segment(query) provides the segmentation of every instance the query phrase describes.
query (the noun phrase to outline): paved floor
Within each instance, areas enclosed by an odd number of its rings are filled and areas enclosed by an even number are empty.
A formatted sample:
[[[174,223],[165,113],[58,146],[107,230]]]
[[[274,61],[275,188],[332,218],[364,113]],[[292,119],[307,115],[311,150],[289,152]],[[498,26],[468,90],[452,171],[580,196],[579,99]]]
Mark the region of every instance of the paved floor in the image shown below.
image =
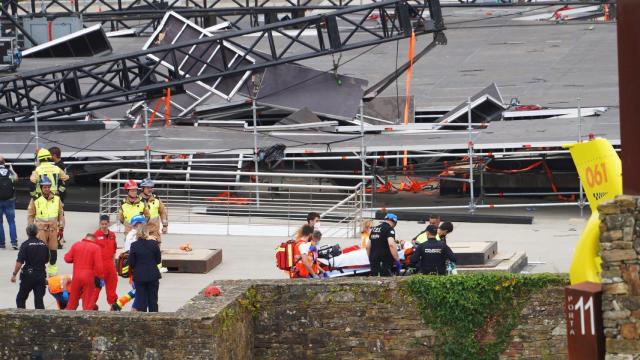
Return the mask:
[[[257,233],[253,236],[213,236],[168,234],[163,241],[163,246],[176,249],[182,242],[189,242],[195,248],[221,248],[223,252],[223,263],[208,274],[164,274],[161,281],[159,297],[161,311],[175,311],[206,285],[217,280],[230,279],[264,279],[285,278],[284,274],[274,267],[274,249],[284,239]],[[456,223],[454,232],[449,238],[451,242],[490,240],[498,241],[499,252],[525,251],[534,265],[529,267],[526,271],[543,272],[568,272],[571,255],[584,224],[576,208],[569,209],[542,209],[532,212],[536,217],[533,225],[476,224],[466,223]],[[9,282],[17,251],[9,250],[0,250],[0,300],[0,308],[15,307],[15,295],[19,286]],[[70,243],[78,240],[87,232],[94,231],[97,226],[97,213],[68,212],[65,236]],[[413,222],[400,221],[397,229],[399,238],[409,239],[423,229],[424,225]],[[26,218],[26,211],[18,210],[17,215],[17,224],[22,242]],[[323,244],[339,243],[343,246],[357,243],[352,239],[324,239]],[[118,283],[118,293],[122,294],[130,289],[126,280]],[[71,273],[71,266],[59,260],[60,273]],[[55,309],[55,303],[51,295],[46,295],[45,307]],[[98,304],[102,309],[106,309],[106,301],[103,294]],[[118,244],[123,245],[123,236],[118,234]],[[66,249],[59,252],[59,259],[63,258]],[[27,306],[32,308],[33,304],[29,299]]]

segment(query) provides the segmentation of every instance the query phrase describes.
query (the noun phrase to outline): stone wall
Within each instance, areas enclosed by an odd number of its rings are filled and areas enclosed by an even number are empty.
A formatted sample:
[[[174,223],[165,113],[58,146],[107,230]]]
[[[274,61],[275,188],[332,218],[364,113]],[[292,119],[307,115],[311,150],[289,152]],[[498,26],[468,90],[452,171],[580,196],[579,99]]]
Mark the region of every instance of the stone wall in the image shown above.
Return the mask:
[[[292,283],[275,282],[255,285],[260,299],[260,310],[255,321],[254,356],[259,359],[431,359],[435,334],[420,318],[414,298],[406,293],[397,279],[371,279],[364,278],[326,282],[320,281],[299,281]],[[551,287],[534,294],[528,302],[521,315],[520,325],[512,332],[513,340],[501,358],[506,359],[567,359],[566,339],[562,300],[562,287]]]
[[[241,301],[250,284],[227,284],[223,296],[202,301],[202,297],[196,297],[181,310],[175,313],[144,313],[84,312],[49,310],[0,310],[0,359],[29,359],[38,354],[43,359],[77,360],[84,359],[126,359],[130,360],[143,359],[147,360],[166,359],[252,359],[253,330],[251,313]]]
[[[640,198],[628,196],[621,196],[612,201],[601,204],[598,208],[601,222],[600,229],[600,242],[603,272],[603,309],[604,331],[606,339],[607,359],[640,359],[640,280],[639,276],[640,264]]]
[[[435,333],[421,320],[414,298],[403,288],[402,279],[334,279],[330,281],[217,281],[223,296],[206,298],[200,293],[176,313],[155,313],[64,312],[49,310],[0,310],[0,359],[22,359],[39,354],[45,359],[277,359],[431,359]],[[562,310],[562,287],[550,287],[532,295],[521,314],[520,325],[511,332],[513,339],[501,359],[566,359],[566,341]]]

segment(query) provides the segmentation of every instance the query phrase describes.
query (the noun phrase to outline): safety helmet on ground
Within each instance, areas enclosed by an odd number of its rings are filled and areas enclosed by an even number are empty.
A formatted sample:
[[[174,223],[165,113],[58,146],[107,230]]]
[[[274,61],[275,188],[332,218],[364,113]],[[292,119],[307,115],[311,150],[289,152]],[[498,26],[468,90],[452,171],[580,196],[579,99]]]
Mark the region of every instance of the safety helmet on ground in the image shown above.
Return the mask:
[[[398,216],[392,213],[387,213],[384,219],[386,220],[390,220],[396,223],[398,222]]]
[[[50,152],[50,151],[45,148],[41,148],[37,153],[37,158],[39,161],[49,159],[53,158]]]
[[[140,187],[149,187],[153,188],[154,187],[154,183],[152,179],[150,178],[147,178],[143,179],[140,185]]]
[[[138,189],[138,186],[135,180],[128,180],[124,185],[124,189],[127,190]]]
[[[132,217],[130,221],[130,225],[134,226],[138,224],[143,224],[146,222],[146,218],[142,215],[136,215]]]
[[[48,176],[44,175],[40,177],[40,186],[44,186],[46,185],[51,186],[52,184],[52,182]]]

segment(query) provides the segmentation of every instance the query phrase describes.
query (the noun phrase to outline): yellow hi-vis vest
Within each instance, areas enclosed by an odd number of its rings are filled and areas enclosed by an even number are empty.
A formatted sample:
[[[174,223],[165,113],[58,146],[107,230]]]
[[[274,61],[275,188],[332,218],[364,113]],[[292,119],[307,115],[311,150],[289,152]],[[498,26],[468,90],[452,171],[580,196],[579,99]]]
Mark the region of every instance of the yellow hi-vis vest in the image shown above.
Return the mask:
[[[60,209],[60,198],[55,195],[51,199],[47,199],[43,196],[40,196],[34,203],[36,212],[35,219],[41,221],[57,221]]]
[[[131,204],[126,197],[121,206],[123,214],[125,224],[129,224],[132,217],[136,215],[143,215],[144,213],[145,203],[139,198],[137,202]]]
[[[427,241],[428,239],[426,230],[416,237],[416,244],[420,244]],[[436,240],[440,241],[441,240],[439,235],[437,233],[436,235]]]
[[[35,171],[37,175],[36,189],[36,193],[41,194],[40,181],[43,175],[46,175],[50,179],[52,183],[51,188],[51,193],[58,194],[58,185],[60,172],[60,168],[54,164],[50,162],[43,162],[36,167]]]
[[[148,199],[142,198],[146,203],[148,207],[149,211],[150,219],[154,219],[159,217],[159,212],[160,200],[156,197],[153,195]]]

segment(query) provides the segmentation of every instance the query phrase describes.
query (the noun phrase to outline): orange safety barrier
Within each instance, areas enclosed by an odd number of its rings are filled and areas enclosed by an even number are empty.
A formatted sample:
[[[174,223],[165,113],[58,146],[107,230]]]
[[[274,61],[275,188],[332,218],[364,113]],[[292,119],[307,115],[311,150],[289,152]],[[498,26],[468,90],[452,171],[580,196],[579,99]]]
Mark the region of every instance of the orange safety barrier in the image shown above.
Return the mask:
[[[218,196],[214,197],[209,197],[205,200],[217,203],[225,203],[237,205],[245,205],[251,203],[252,200],[249,198],[238,197],[234,196],[231,192],[221,192]]]

